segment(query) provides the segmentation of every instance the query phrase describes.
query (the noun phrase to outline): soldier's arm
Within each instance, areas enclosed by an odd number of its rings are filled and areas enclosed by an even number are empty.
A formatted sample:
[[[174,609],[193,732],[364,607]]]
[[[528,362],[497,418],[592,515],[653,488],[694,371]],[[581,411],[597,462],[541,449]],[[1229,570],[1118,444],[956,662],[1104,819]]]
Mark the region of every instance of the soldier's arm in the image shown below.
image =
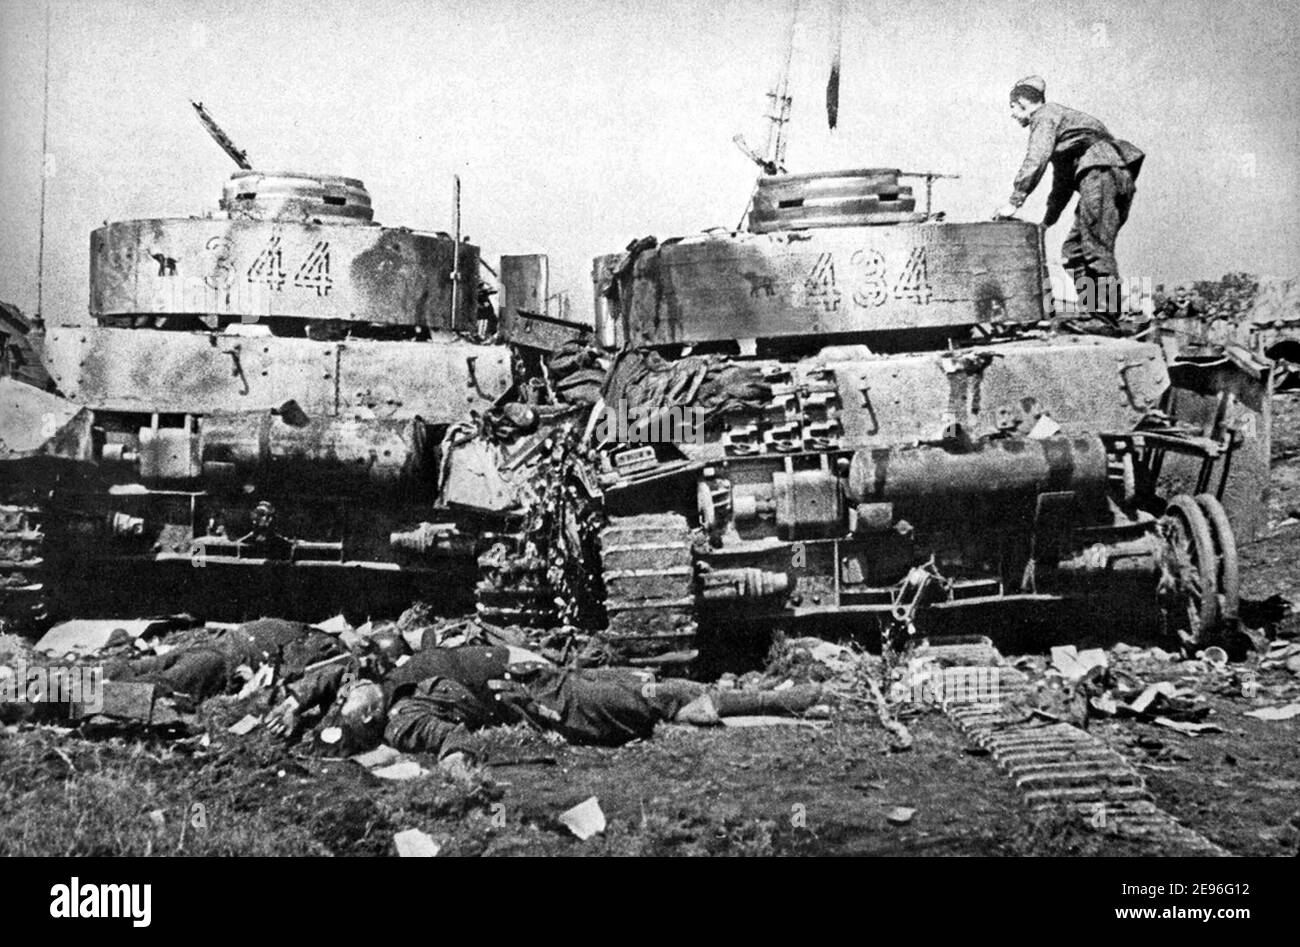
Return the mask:
[[[1049,227],[1055,224],[1068,204],[1073,192],[1072,181],[1058,168],[1053,168],[1053,182],[1047,201],[1043,222],[1043,227]]]
[[[1050,116],[1041,118],[1032,123],[1026,156],[1014,181],[1010,204],[1015,207],[1020,207],[1037,186],[1051,160],[1055,145],[1059,119]]]
[[[268,730],[275,735],[289,737],[296,729],[300,715],[313,708],[331,706],[350,673],[355,673],[355,667],[343,662],[319,668],[285,687],[285,698],[267,713],[264,720]]]
[[[308,674],[286,687],[287,694],[295,698],[303,710],[332,704],[349,676],[356,674],[356,667],[345,662],[325,666]]]

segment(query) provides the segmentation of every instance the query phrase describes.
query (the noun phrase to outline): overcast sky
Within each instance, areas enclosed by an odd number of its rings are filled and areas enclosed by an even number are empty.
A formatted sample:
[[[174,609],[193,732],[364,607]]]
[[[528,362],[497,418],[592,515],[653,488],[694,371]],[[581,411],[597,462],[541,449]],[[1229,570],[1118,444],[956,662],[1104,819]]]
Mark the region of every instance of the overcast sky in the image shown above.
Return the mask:
[[[756,171],[730,141],[737,132],[761,143],[766,91],[779,71],[789,0],[588,0],[435,2],[408,0],[177,3],[172,0],[53,0],[44,315],[53,323],[85,318],[88,233],[106,220],[197,214],[214,206],[233,165],[199,127],[187,99],[200,99],[260,169],[342,173],[364,179],[382,224],[448,230],[453,173],[462,175],[465,230],[492,260],[501,253],[548,252],[552,260],[552,290],[572,290],[575,316],[590,314],[590,260],[644,234],[666,237],[739,221]],[[828,133],[823,104],[835,0],[801,0],[794,61],[788,163],[792,171],[872,166],[938,170],[963,176],[937,185],[937,204],[957,220],[984,219],[1007,198],[1027,135],[1006,113],[1011,82],[1031,72],[1046,76],[1049,98],[1094,114],[1149,154],[1118,253],[1123,273],[1171,282],[1240,270],[1300,276],[1300,16],[1294,3],[1271,0],[906,2],[845,1],[840,129]],[[36,300],[45,3],[38,0],[0,0],[0,298],[33,312]],[[1048,232],[1049,257],[1056,260],[1070,217]],[[1047,183],[1026,205],[1024,217],[1040,219]]]

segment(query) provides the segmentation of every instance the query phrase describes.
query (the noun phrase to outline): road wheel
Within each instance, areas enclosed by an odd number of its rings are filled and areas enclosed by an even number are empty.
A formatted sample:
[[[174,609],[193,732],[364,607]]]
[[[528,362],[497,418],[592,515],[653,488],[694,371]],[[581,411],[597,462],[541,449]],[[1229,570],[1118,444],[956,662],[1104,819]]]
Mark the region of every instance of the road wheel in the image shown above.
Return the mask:
[[[1176,633],[1187,648],[1202,648],[1211,644],[1219,632],[1220,618],[1218,599],[1218,558],[1210,525],[1200,506],[1190,495],[1180,494],[1169,502],[1162,525],[1168,546],[1173,584],[1161,605],[1168,628]]]
[[[1225,510],[1219,500],[1211,494],[1201,494],[1195,497],[1211,528],[1217,560],[1217,582],[1219,593],[1219,617],[1221,624],[1226,625],[1237,618],[1240,592],[1239,565],[1235,535]]]

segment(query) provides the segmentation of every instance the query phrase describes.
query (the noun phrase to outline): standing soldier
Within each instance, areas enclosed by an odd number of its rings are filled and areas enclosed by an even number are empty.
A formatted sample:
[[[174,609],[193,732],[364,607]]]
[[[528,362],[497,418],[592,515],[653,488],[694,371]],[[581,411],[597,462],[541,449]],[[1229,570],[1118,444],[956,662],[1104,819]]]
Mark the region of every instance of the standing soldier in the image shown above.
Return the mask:
[[[1074,223],[1062,247],[1064,267],[1073,275],[1081,309],[1091,312],[1108,330],[1117,331],[1119,273],[1114,253],[1117,234],[1127,219],[1134,192],[1134,184],[1145,154],[1128,142],[1114,138],[1101,121],[1080,111],[1045,101],[1045,81],[1036,75],[1017,81],[1010,93],[1010,114],[1021,126],[1030,128],[1027,154],[1016,177],[1010,201],[995,212],[995,218],[1012,218],[1041,179],[1049,162],[1053,165],[1053,180],[1042,225],[1050,228],[1059,218],[1076,189],[1079,195]]]

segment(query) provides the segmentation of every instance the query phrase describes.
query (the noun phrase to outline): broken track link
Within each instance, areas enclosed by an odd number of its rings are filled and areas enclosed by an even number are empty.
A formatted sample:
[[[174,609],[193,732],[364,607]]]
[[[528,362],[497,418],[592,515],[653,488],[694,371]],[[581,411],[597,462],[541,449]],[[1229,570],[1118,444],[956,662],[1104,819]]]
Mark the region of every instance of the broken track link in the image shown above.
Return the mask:
[[[1024,700],[1029,688],[1028,678],[1018,670],[1002,665],[1002,657],[990,648],[991,656],[977,664],[959,664],[955,661],[971,656],[967,647],[955,646],[956,655],[945,655],[944,645],[931,645],[926,652],[938,659],[944,679],[941,692],[959,697],[942,702],[943,710],[972,744],[988,751],[998,769],[1013,780],[1026,805],[1035,812],[1065,809],[1095,830],[1127,837],[1140,838],[1168,846],[1168,853],[1222,856],[1231,854],[1157,807],[1141,773],[1124,757],[1087,731],[1065,722],[1052,722],[1027,712]],[[981,686],[964,686],[974,678]]]
[[[601,560],[608,628],[600,637],[622,659],[650,659],[671,654],[697,656],[696,583],[692,532],[684,515],[660,513],[611,518],[600,534]]]
[[[36,507],[17,505],[0,505],[0,628],[23,632],[39,630],[49,615],[45,578],[45,535],[41,527],[40,510]]]

